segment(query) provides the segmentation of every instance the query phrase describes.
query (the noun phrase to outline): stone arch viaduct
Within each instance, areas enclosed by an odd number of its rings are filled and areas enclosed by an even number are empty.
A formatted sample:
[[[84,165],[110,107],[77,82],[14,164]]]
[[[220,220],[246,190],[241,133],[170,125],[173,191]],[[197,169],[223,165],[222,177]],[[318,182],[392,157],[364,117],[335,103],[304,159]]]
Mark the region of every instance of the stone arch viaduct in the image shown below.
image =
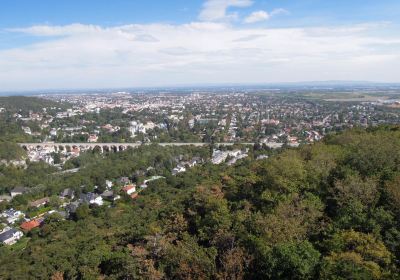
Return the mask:
[[[41,143],[19,143],[18,145],[28,151],[46,149],[51,149],[55,151],[59,151],[77,148],[80,150],[98,149],[102,152],[112,151],[116,152],[125,150],[128,148],[136,148],[142,145],[149,145],[151,144],[133,143],[62,143],[45,142]],[[203,146],[210,145],[210,143],[178,143],[157,143],[157,145],[164,146],[199,146],[197,147]],[[229,146],[235,143],[215,143],[215,145]],[[254,143],[240,143],[246,145],[254,145]]]

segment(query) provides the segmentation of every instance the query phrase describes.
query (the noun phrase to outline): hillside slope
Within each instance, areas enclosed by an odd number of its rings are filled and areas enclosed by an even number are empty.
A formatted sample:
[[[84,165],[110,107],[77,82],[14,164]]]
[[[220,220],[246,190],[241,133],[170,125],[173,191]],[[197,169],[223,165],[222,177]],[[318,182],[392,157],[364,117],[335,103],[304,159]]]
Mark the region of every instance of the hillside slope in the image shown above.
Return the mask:
[[[64,103],[62,104],[49,100],[41,98],[36,97],[18,96],[11,96],[9,97],[0,97],[0,107],[8,110],[6,111],[13,111],[17,112],[20,111],[26,113],[30,111],[37,112],[42,112],[42,108],[67,108],[70,106]]]
[[[207,165],[194,168],[178,176],[153,182],[134,202],[123,200],[114,208],[80,209],[75,221],[64,221],[55,216],[48,220],[43,227],[30,233],[30,240],[24,250],[14,250],[6,247],[0,248],[0,279],[7,279],[96,279],[104,277],[108,279],[399,279],[400,245],[400,127],[381,127],[370,131],[354,130],[327,138],[324,142],[285,151],[266,160],[246,160],[233,167]]]

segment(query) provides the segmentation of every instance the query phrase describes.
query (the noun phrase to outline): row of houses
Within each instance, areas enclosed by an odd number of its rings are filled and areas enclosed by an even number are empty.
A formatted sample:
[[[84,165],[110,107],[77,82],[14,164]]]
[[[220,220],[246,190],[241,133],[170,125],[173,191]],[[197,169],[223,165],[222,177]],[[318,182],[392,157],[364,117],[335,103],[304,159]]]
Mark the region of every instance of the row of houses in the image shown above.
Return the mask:
[[[203,161],[200,157],[196,157],[188,161],[182,161],[178,163],[176,167],[172,170],[172,175],[175,175],[179,173],[185,172],[188,169],[186,168],[191,168],[197,165],[198,164],[202,163]]]
[[[124,185],[120,188],[122,189],[112,190],[113,183],[107,179],[106,184],[106,190],[100,194],[93,192],[81,193],[77,197],[74,190],[70,188],[66,188],[59,194],[59,198],[64,202],[59,209],[52,209],[50,210],[41,208],[49,205],[50,199],[49,197],[45,197],[29,202],[28,207],[42,209],[46,211],[31,218],[26,218],[27,215],[21,211],[11,208],[0,213],[0,217],[5,223],[2,231],[0,231],[0,242],[7,245],[15,244],[18,240],[24,236],[24,232],[28,232],[43,225],[47,216],[56,212],[66,219],[71,217],[76,211],[78,207],[84,204],[102,206],[107,201],[112,203],[120,199],[121,197],[120,193],[124,193],[134,199],[138,197],[138,189],[136,185],[132,183],[128,177],[123,177],[118,180]],[[27,193],[29,189],[21,187],[16,187],[10,193],[10,198]],[[148,183],[165,177],[159,176],[152,176],[141,184],[139,188],[140,190],[146,188]]]
[[[79,198],[70,202],[66,207],[68,214],[74,214],[79,206],[83,204],[100,206],[104,205],[104,201],[114,202],[122,198],[116,191],[107,188],[103,193],[99,194],[92,192],[84,193],[80,194]],[[135,184],[127,184],[121,188],[121,193],[124,193],[128,195],[133,199],[137,197],[138,195]],[[69,189],[64,190],[62,195],[66,198],[65,194],[69,193],[69,198],[72,199],[74,198],[74,195],[70,193]]]
[[[23,237],[23,232],[27,232],[42,225],[45,219],[45,215],[55,211],[55,210],[47,212],[40,214],[36,217],[29,219],[24,212],[12,208],[4,210],[1,214],[0,212],[0,217],[5,224],[3,224],[4,228],[0,233],[0,243],[7,245],[11,245],[16,243],[19,239]],[[40,208],[47,205],[51,200],[47,197],[42,198],[28,203],[29,208]],[[10,193],[12,197],[23,194],[29,191],[25,188],[20,187],[13,189]],[[18,225],[17,222],[22,223]]]
[[[245,151],[241,150],[237,149],[238,150],[228,151],[214,150],[213,153],[211,161],[214,164],[220,164],[226,161],[229,157],[231,158],[228,162],[227,164],[230,165],[234,164],[237,160],[244,158],[248,156],[248,149],[244,150]]]
[[[0,243],[7,245],[12,245],[16,243],[19,239],[23,237],[23,233],[20,229],[26,232],[34,228],[39,226],[43,220],[30,220],[25,218],[25,214],[21,211],[12,208],[4,211],[0,214],[0,217],[4,220],[6,224],[3,224],[4,227],[2,231],[0,231]],[[15,223],[22,220],[24,221],[20,225],[18,230],[14,225]]]
[[[35,228],[40,226],[44,221],[45,217],[43,216],[48,213],[41,214],[37,217],[30,219],[27,218],[25,213],[21,211],[11,208],[3,211],[0,215],[5,224],[3,224],[4,228],[0,233],[0,243],[7,245],[11,245],[16,243],[19,239],[23,237],[23,232],[27,232]],[[45,197],[28,203],[30,208],[39,208],[45,206],[50,201],[48,197]],[[16,226],[18,221],[22,221],[22,223]],[[19,229],[16,228],[19,227]]]

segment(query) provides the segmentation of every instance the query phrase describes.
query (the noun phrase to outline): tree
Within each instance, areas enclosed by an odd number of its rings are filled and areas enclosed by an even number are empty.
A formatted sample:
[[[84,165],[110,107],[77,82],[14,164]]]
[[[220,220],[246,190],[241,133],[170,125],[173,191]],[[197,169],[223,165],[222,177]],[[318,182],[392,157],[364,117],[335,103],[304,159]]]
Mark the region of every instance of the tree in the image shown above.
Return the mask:
[[[196,188],[196,190],[193,194],[193,198],[187,202],[188,206],[187,214],[190,217],[189,222],[195,228],[191,229],[196,231],[202,240],[210,240],[210,237],[214,236],[218,231],[228,231],[231,225],[231,220],[227,200],[223,198],[223,194],[219,186],[214,186],[210,188],[202,186]]]
[[[338,180],[334,183],[332,187],[328,189],[328,210],[337,223],[338,227],[343,228],[368,228],[367,224],[371,213],[375,207],[379,199],[379,194],[376,180],[372,178],[363,179],[357,174],[352,173],[350,174],[346,174],[344,179]]]
[[[217,253],[214,247],[206,248],[199,246],[195,239],[187,235],[185,235],[182,241],[178,241],[176,245],[172,245],[168,247],[164,261],[166,266],[165,271],[168,276],[173,279],[210,279],[216,270],[215,260]]]
[[[278,244],[288,242],[304,240],[310,232],[316,233],[319,229],[319,220],[323,215],[323,205],[319,198],[311,194],[307,194],[304,198],[297,194],[293,194],[287,199],[279,203],[271,214],[263,215],[259,213],[254,214],[254,230],[260,233],[260,236],[269,244]]]
[[[268,276],[269,279],[311,279],[316,277],[316,270],[320,260],[320,254],[309,241],[303,241],[298,243],[286,243],[276,246],[272,251],[270,258],[270,262],[271,270]]]
[[[392,255],[381,241],[377,240],[373,235],[349,230],[351,231],[343,231],[336,234],[329,240],[326,243],[326,249],[331,253],[324,258],[324,264],[320,275],[324,278],[335,279],[334,276],[346,279],[350,278],[355,279],[359,278],[364,279],[381,279],[385,274],[389,274],[387,270],[392,260]]]
[[[234,247],[224,252],[220,259],[220,263],[221,268],[217,274],[217,279],[224,280],[238,280],[243,279],[248,268],[251,258],[249,254],[242,248],[238,247]]]
[[[384,187],[384,198],[387,202],[392,210],[400,217],[400,175],[396,175],[394,178],[389,181],[387,181]]]
[[[78,220],[80,220],[84,219],[88,217],[90,212],[89,206],[86,204],[81,204],[76,210],[75,215]]]

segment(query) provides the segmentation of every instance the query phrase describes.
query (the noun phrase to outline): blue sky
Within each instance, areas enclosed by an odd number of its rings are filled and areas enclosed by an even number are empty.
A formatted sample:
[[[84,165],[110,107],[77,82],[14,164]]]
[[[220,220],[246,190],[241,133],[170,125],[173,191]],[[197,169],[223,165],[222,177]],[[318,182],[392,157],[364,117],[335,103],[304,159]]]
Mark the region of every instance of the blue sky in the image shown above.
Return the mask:
[[[398,70],[400,59],[400,1],[396,0],[187,0],[154,1],[110,0],[2,0],[0,4],[0,82],[5,90],[52,88],[80,88],[124,86],[152,86],[230,82],[254,83],[287,82],[309,80],[364,80],[400,82]]]
[[[150,23],[154,22],[181,23],[196,20],[198,14],[202,8],[204,1],[200,0],[157,0],[143,1],[137,0],[57,0],[2,0],[0,12],[0,28],[27,26],[46,23],[60,25],[78,22],[85,24],[96,24],[106,26],[135,23]],[[400,1],[396,0],[270,0],[254,1],[253,5],[243,9],[235,9],[244,15],[251,11],[259,9],[271,10],[275,8],[284,8],[291,12],[292,17],[278,19],[279,24],[288,25],[300,22],[301,25],[316,24],[336,24],[353,23],[369,21],[385,21],[400,22]]]

